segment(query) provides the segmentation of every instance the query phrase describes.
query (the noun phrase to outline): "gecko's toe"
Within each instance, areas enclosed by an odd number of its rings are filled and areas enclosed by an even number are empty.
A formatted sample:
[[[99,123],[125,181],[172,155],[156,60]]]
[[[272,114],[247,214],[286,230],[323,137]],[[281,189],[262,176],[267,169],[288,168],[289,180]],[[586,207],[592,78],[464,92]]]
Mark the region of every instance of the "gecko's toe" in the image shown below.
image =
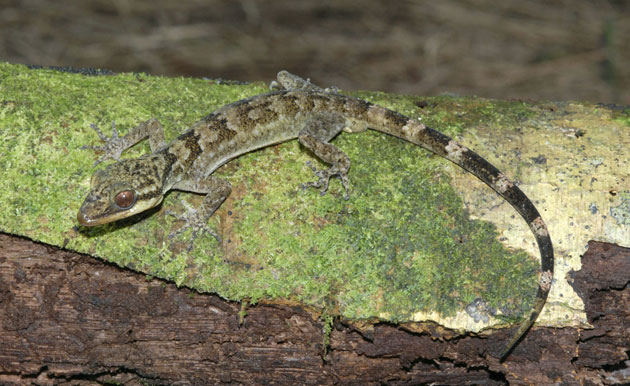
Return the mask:
[[[169,240],[171,240],[180,235],[184,231],[184,227],[183,227],[171,232],[170,232],[168,236],[167,236]]]
[[[349,197],[349,190],[348,167],[340,167],[336,166],[326,169],[318,169],[314,167],[310,161],[305,164],[307,164],[318,178],[318,180],[316,181],[305,183],[301,185],[302,190],[309,188],[316,188],[320,190],[320,195],[322,196],[326,194],[329,187],[330,179],[336,176],[340,178],[344,190],[343,199],[348,201]]]
[[[182,215],[169,210],[167,210],[164,214],[172,216],[178,220],[185,222],[182,226],[176,230],[169,233],[168,238],[170,240],[184,233],[189,227],[192,231],[187,249],[188,252],[193,248],[195,240],[203,233],[207,233],[211,235],[216,239],[218,243],[222,243],[222,238],[212,229],[205,224],[203,220],[199,218],[196,210],[189,207],[186,202],[185,206],[188,208],[187,213]]]

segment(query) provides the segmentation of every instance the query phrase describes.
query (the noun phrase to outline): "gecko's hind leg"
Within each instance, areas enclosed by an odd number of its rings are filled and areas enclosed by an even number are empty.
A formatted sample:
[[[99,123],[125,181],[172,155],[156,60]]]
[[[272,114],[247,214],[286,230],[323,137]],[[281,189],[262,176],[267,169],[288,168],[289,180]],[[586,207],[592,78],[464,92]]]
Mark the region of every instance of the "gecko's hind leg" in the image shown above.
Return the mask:
[[[297,90],[310,91],[323,92],[335,94],[339,93],[338,87],[331,87],[323,88],[311,83],[309,78],[305,79],[300,77],[285,70],[281,70],[277,75],[277,80],[271,82],[269,86],[271,90]]]
[[[300,132],[298,138],[299,142],[310,150],[320,159],[324,162],[331,165],[329,168],[319,170],[309,163],[308,164],[318,178],[318,181],[309,182],[302,185],[303,188],[312,187],[319,188],[322,195],[326,194],[329,184],[330,178],[337,176],[340,178],[344,189],[344,199],[349,199],[349,188],[348,173],[351,163],[349,157],[341,150],[328,142],[345,128],[345,120],[342,116],[333,114],[319,114],[311,118]]]
[[[271,82],[270,89],[287,90],[300,90],[323,91],[320,87],[315,85],[310,82],[310,79],[304,79],[297,75],[291,73],[285,70],[281,70],[277,75],[277,80]]]

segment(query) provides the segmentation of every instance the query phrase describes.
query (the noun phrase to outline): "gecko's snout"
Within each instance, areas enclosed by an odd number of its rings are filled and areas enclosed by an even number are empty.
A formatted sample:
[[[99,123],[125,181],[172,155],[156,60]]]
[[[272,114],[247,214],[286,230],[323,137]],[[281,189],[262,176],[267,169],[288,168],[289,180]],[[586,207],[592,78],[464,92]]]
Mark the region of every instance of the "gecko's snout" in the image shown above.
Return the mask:
[[[79,211],[77,215],[77,219],[80,224],[84,226],[92,226],[97,225],[94,221],[89,218],[86,214],[81,211]]]

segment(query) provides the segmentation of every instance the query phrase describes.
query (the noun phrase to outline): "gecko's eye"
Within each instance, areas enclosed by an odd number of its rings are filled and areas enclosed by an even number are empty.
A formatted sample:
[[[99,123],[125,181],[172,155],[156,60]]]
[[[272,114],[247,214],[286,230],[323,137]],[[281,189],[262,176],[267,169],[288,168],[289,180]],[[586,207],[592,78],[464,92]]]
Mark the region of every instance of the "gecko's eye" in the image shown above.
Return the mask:
[[[134,191],[130,190],[125,190],[115,194],[114,201],[116,205],[122,209],[127,209],[134,205],[136,200],[136,195]]]

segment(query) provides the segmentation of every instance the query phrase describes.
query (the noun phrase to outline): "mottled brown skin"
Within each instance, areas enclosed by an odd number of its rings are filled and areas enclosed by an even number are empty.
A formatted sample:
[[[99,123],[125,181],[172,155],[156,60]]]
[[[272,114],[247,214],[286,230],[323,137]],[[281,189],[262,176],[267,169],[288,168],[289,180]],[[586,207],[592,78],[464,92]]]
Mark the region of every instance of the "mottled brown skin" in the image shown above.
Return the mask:
[[[220,236],[206,226],[209,218],[231,192],[231,185],[227,181],[211,175],[219,166],[247,152],[281,142],[296,139],[323,161],[331,165],[328,169],[314,171],[319,179],[303,186],[321,188],[322,195],[326,192],[330,177],[340,176],[347,198],[350,161],[347,155],[328,141],[343,131],[357,133],[368,128],[392,135],[423,147],[451,161],[475,175],[508,201],[528,223],[538,243],[541,255],[542,272],[534,306],[529,316],[520,326],[499,357],[503,360],[532,325],[544,307],[552,283],[554,263],[552,245],[547,228],[534,205],[517,186],[486,160],[447,136],[426,126],[419,121],[363,100],[339,94],[334,89],[322,89],[295,75],[282,71],[274,84],[279,90],[235,102],[211,113],[167,145],[161,125],[154,119],[144,122],[120,139],[115,129],[112,138],[107,138],[94,126],[105,145],[93,148],[105,152],[96,163],[111,158],[119,161],[93,174],[90,192],[79,210],[78,221],[85,226],[100,225],[136,214],[159,204],[168,190],[177,189],[206,195],[199,209],[188,208],[187,215],[177,216],[187,224],[171,235],[171,237],[190,227],[193,231],[192,240],[202,231],[207,231],[220,240]],[[120,161],[122,151],[149,137],[152,153],[135,159]]]

